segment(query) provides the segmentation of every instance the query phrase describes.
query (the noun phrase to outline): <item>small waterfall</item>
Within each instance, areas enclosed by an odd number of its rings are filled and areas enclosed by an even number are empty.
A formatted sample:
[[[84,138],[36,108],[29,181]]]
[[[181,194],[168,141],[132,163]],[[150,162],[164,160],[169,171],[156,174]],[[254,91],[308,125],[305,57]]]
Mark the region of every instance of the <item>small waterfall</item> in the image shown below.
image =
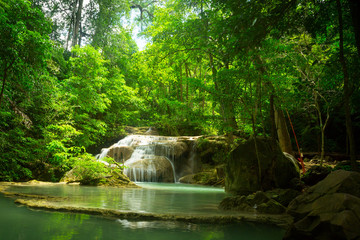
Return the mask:
[[[176,182],[177,180],[175,168],[175,163],[176,155],[184,154],[187,149],[183,146],[187,146],[184,142],[179,142],[177,137],[170,137],[147,135],[129,135],[110,147],[102,150],[102,151],[97,157],[99,161],[107,156],[113,157],[117,161],[124,164],[125,167],[124,172],[132,181],[139,182]]]

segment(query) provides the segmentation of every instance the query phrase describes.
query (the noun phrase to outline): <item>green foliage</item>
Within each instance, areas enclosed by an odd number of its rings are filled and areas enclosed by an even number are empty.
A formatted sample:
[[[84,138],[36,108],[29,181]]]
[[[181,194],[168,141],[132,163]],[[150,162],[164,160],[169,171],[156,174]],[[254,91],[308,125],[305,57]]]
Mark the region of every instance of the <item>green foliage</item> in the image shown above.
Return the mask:
[[[86,152],[98,153],[107,141],[115,139],[124,134],[124,126],[155,126],[165,135],[180,135],[223,134],[247,137],[251,135],[269,135],[272,126],[270,98],[274,100],[275,109],[288,109],[299,140],[304,150],[316,151],[322,126],[319,120],[330,116],[325,135],[325,143],[328,150],[344,151],[346,135],[344,130],[343,97],[343,74],[339,65],[339,45],[336,3],[329,1],[247,1],[231,1],[213,0],[209,1],[167,0],[156,4],[152,1],[92,0],[82,7],[82,18],[76,19],[73,12],[79,2],[68,0],[61,2],[70,8],[63,9],[57,1],[0,0],[0,77],[1,81],[0,114],[0,180],[26,180],[39,177],[38,165],[45,166],[52,173],[51,180],[58,178],[56,171],[64,172],[77,165],[89,178],[96,179],[107,173],[103,166],[92,160]],[[344,25],[344,51],[353,91],[351,108],[355,132],[359,133],[358,117],[360,109],[360,94],[358,80],[360,73],[356,42],[348,5],[343,3]],[[150,41],[145,51],[138,52],[129,26],[120,26],[131,9],[143,12],[136,21],[146,26],[141,34]],[[79,36],[74,39],[82,44],[76,46],[72,42],[76,20],[80,20]],[[212,162],[223,163],[225,150],[212,155]],[[200,139],[197,147],[207,146],[207,142]],[[52,18],[52,25],[43,13]],[[67,32],[67,39],[59,37]],[[44,9],[36,8],[40,4]]]
[[[88,185],[97,185],[102,181],[105,176],[109,175],[110,171],[110,169],[103,163],[95,160],[91,155],[87,154],[82,154],[84,155],[79,156],[79,159],[74,166],[73,170],[73,174],[80,179],[81,184]]]

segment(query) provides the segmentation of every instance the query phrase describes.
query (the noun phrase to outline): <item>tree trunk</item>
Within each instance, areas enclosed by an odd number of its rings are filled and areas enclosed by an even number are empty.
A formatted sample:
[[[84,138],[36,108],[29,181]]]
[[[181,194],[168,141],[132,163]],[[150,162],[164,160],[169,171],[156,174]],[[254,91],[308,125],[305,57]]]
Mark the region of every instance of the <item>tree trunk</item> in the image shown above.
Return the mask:
[[[293,154],[290,137],[287,127],[285,118],[283,112],[280,110],[275,109],[275,123],[276,125],[279,142],[280,147],[283,152],[286,152],[292,155],[294,155]]]
[[[275,116],[274,99],[274,94],[271,93],[270,98],[270,113],[271,129],[271,137],[273,141],[276,141],[277,139],[276,127],[275,120]]]
[[[179,68],[180,72],[180,77],[179,82],[180,88],[180,92],[179,97],[180,95],[180,101],[183,102],[183,85],[182,80],[183,82],[183,75],[182,66],[181,64]]]
[[[342,12],[340,0],[336,0],[338,13],[339,29],[339,59],[341,64],[344,77],[344,106],[346,121],[346,129],[349,140],[350,152],[351,165],[353,170],[357,170],[356,160],[355,141],[352,126],[351,114],[350,105],[350,100],[351,94],[349,86],[349,76],[347,67],[344,55],[344,48],[343,29],[343,25]]]
[[[81,14],[83,6],[83,0],[79,0],[78,3],[78,7],[76,12],[74,25],[72,41],[72,47],[74,47],[76,45],[79,33],[81,18]],[[75,7],[76,9],[76,4]]]
[[[329,110],[327,107],[327,116],[324,123],[323,122],[322,115],[320,107],[318,100],[318,93],[315,93],[315,107],[317,111],[318,115],[319,125],[321,133],[321,151],[320,162],[320,166],[322,166],[324,158],[325,152],[325,131],[329,117]]]

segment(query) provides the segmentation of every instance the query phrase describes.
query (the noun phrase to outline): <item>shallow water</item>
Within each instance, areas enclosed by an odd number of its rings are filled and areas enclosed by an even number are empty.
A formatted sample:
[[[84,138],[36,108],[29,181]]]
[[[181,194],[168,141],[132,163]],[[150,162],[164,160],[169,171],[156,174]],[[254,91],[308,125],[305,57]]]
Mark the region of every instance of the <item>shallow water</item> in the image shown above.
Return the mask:
[[[99,187],[89,187],[74,185],[67,185],[63,184],[53,185],[12,186],[6,191],[65,197],[69,198],[56,204],[61,205],[68,205],[82,207],[90,207],[112,209],[126,211],[147,213],[170,214],[195,215],[198,214],[215,214],[218,212],[217,207],[219,203],[225,196],[224,190],[220,188],[188,185],[184,184],[150,183],[137,183],[143,188],[126,188],[122,189],[109,187],[105,188]]]
[[[222,225],[196,224],[172,221],[130,221],[123,219],[109,219],[83,214],[64,213],[35,210],[14,204],[12,198],[6,198],[0,194],[0,239],[54,239],[58,240],[77,239],[81,240],[100,239],[158,240],[181,240],[229,240],[282,239],[284,231],[277,227],[251,223]],[[213,214],[218,213],[217,206],[225,195],[224,190],[217,188],[210,188],[179,184],[141,184],[143,189],[126,189],[72,186],[64,185],[38,186],[13,186],[6,191],[13,191],[27,193],[69,197],[68,200],[58,204],[115,209],[128,211],[162,213],[170,213],[191,215],[198,214]]]

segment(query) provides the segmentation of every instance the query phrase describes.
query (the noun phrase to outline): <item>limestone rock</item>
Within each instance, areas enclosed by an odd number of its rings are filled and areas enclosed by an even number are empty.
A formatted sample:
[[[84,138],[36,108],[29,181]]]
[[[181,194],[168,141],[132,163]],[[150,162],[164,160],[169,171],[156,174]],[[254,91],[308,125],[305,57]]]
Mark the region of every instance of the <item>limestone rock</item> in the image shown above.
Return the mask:
[[[122,163],[122,161],[125,161],[129,159],[134,151],[134,150],[132,147],[128,146],[120,146],[114,145],[110,147],[108,152],[107,155],[108,157],[112,157],[116,162]]]
[[[195,174],[190,174],[185,176],[184,176],[179,179],[179,182],[182,183],[191,184],[195,184],[197,183],[195,179],[194,178]]]
[[[174,182],[174,170],[170,160],[163,156],[154,156],[153,158],[147,159],[141,159],[130,162],[125,163],[126,167],[124,171],[127,176],[133,181],[138,181],[161,182]]]
[[[165,140],[163,144],[157,144],[155,147],[155,154],[159,156],[166,156],[170,158],[178,158],[180,157],[188,151],[188,147],[186,143],[181,141],[169,141],[165,142]]]
[[[360,239],[360,224],[360,174],[358,173],[339,170],[330,174],[322,181],[311,187],[303,194],[294,199],[289,205],[287,212],[294,217],[294,224],[288,230],[284,239],[312,239],[316,240],[325,239]]]
[[[278,144],[270,139],[257,137],[256,140],[258,150],[258,154],[260,162],[261,176],[261,180],[259,181],[258,161],[255,149],[255,144],[254,137],[238,145],[237,148],[232,151],[226,167],[226,175],[225,188],[227,192],[242,195],[248,195],[261,189],[266,191],[275,188],[285,188],[289,187],[291,180],[300,177],[298,165],[284,156]]]

